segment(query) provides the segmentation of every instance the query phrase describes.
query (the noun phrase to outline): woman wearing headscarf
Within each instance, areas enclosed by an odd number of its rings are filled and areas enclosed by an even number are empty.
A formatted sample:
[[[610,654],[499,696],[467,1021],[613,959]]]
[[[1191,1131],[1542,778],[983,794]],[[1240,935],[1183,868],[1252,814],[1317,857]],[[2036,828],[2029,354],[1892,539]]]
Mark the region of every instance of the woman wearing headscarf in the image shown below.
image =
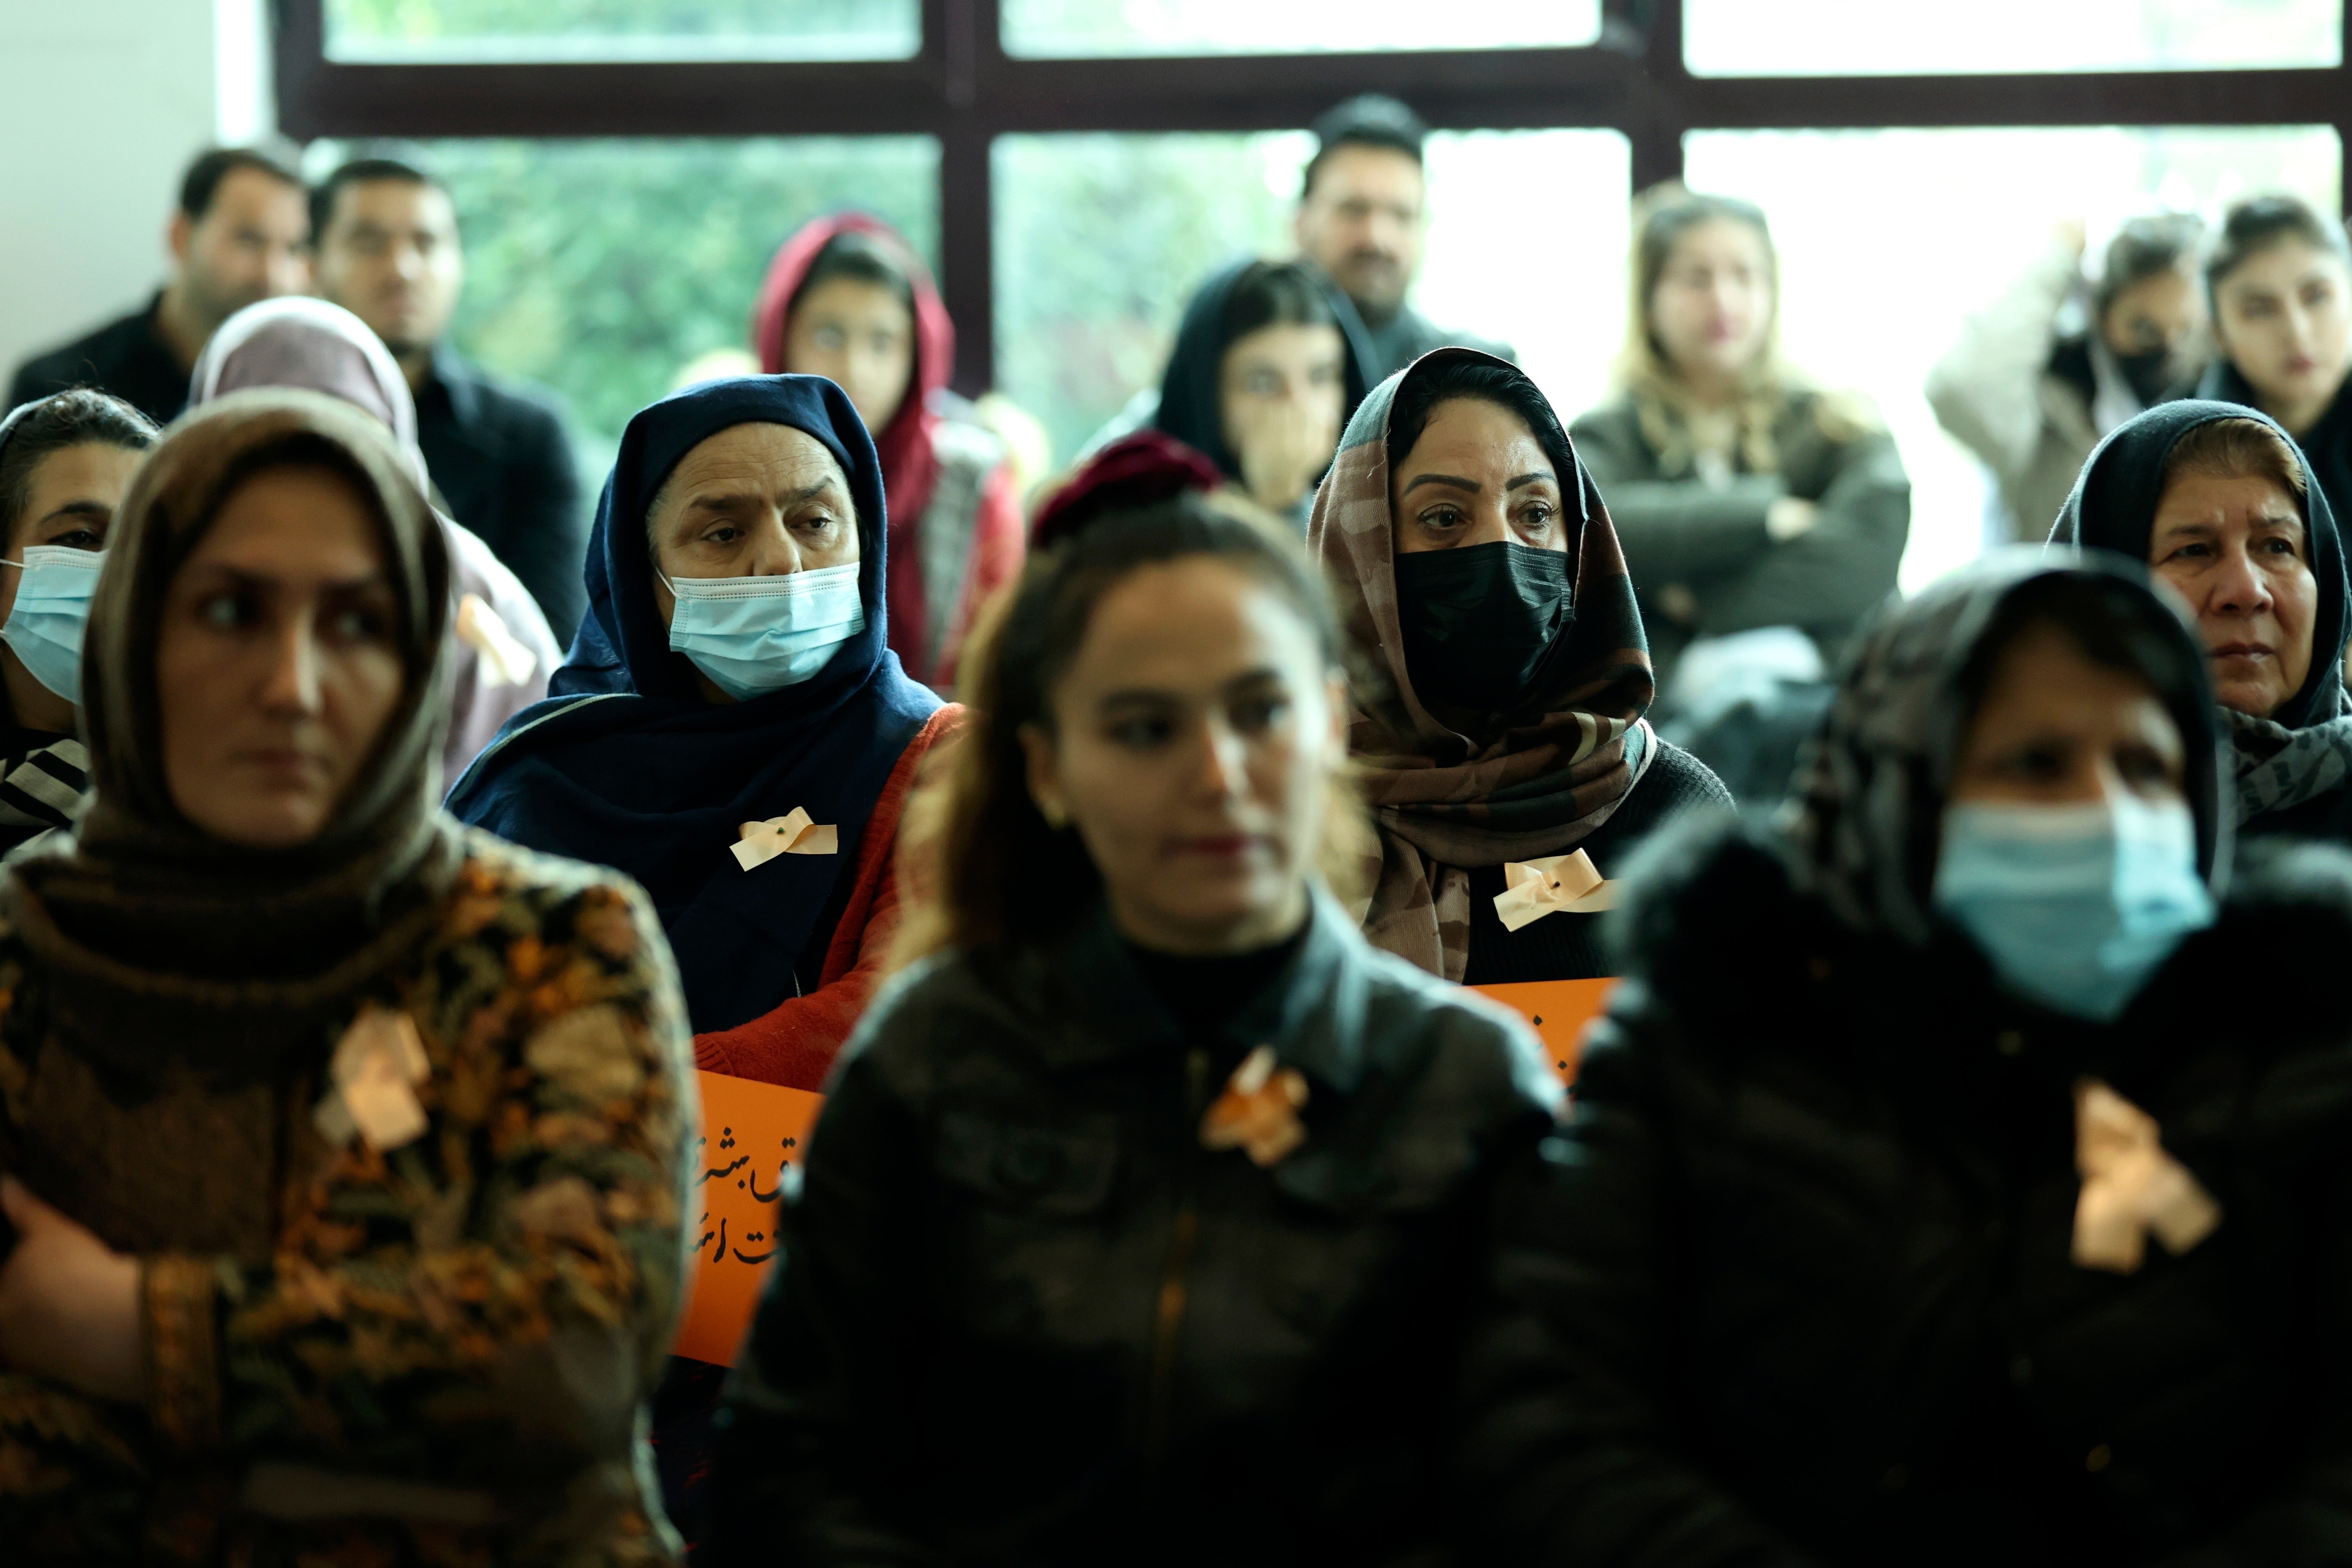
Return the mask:
[[[311,297],[288,296],[256,303],[232,316],[209,340],[192,374],[189,407],[201,406],[229,392],[256,387],[298,387],[334,396],[377,419],[391,434],[414,478],[430,498],[435,494],[418,440],[415,400],[404,375],[373,331],[344,308]],[[442,752],[443,784],[455,779],[509,718],[542,697],[562,652],[534,599],[487,543],[436,506],[453,567],[452,649],[447,667],[449,714]]]
[[[843,386],[874,438],[891,515],[887,592],[889,645],[908,674],[945,693],[952,690],[959,647],[980,605],[1019,571],[1024,527],[1003,444],[982,422],[974,405],[947,390],[954,362],[954,329],[937,288],[901,235],[876,218],[854,211],[810,222],[785,242],[772,262],[754,312],[753,345],[763,372],[822,375]]]
[[[1335,584],[1353,640],[1377,658],[1379,683],[1357,696],[1350,745],[1379,828],[1379,859],[1364,929],[1372,942],[1440,975],[1470,984],[1592,978],[1611,973],[1593,917],[1611,897],[1603,887],[1650,833],[1684,814],[1732,802],[1703,763],[1657,737],[1643,718],[1654,692],[1642,622],[1608,511],[1548,401],[1516,366],[1475,350],[1449,347],[1425,356],[1366,398],[1316,502],[1308,543]]]
[[[960,712],[908,678],[886,643],[887,513],[877,452],[845,391],[822,378],[783,374],[702,384],[654,404],[631,419],[603,495],[588,558],[588,616],[549,700],[520,715],[451,793],[452,813],[521,845],[615,865],[648,889],[677,954],[702,1068],[816,1090],[871,994],[898,918],[892,846],[918,763]]]
[[[5,722],[0,722],[0,853],[70,825],[88,787],[89,753],[77,732],[81,653],[89,605],[109,531],[138,463],[158,437],[154,426],[131,405],[100,392],[77,388],[22,405],[0,420],[0,563],[13,569],[0,573],[0,698],[5,698]]]
[[[1223,268],[1201,287],[1185,310],[1150,424],[1207,456],[1254,502],[1304,527],[1317,483],[1331,463],[1342,429],[1370,388],[1373,353],[1352,302],[1311,262],[1251,260]]]
[[[1496,1006],[1370,949],[1320,874],[1348,875],[1362,822],[1347,784],[1339,634],[1319,581],[1279,523],[1227,495],[1202,495],[1183,455],[1129,448],[1088,477],[1120,493],[1066,496],[1058,542],[1042,548],[972,645],[973,723],[940,789],[935,889],[904,930],[911,959],[845,1056],[781,1226],[781,1254],[732,1380],[714,1475],[713,1554],[723,1563],[1054,1568],[1177,1562],[1247,1568],[1445,1562],[1443,1447],[1457,1325],[1480,1284],[1486,1198],[1500,1167],[1531,1159],[1561,1094],[1525,1028]]]
[[[1617,521],[1626,561],[1640,588],[1660,677],[1677,703],[1687,699],[1673,683],[1683,649],[1693,640],[1793,626],[1832,663],[1863,616],[1895,590],[1909,527],[1909,484],[1893,438],[1858,400],[1808,386],[1778,351],[1779,261],[1764,213],[1745,200],[1692,194],[1672,184],[1646,193],[1636,205],[1626,343],[1618,370],[1622,396],[1576,419],[1570,430]]]
[[[681,1005],[657,927],[639,891],[604,872],[520,852],[455,826],[434,806],[449,573],[444,535],[401,457],[373,421],[317,394],[242,393],[184,416],[139,472],[107,551],[82,669],[94,795],[69,839],[16,858],[0,876],[0,1184],[10,1244],[0,1279],[0,1523],[12,1562],[670,1563],[677,1542],[644,1488],[637,1422],[680,1303],[687,1142],[696,1117]]]
[[[1866,633],[1816,746],[1791,819],[1686,840],[1632,892],[1622,927],[1629,980],[1588,1043],[1569,1131],[1497,1210],[1496,1315],[1471,1333],[1462,1462],[1480,1561],[1658,1564],[2281,1564],[2339,1560],[2352,1542],[2352,1458],[2342,1345],[2352,1326],[2352,1020],[2333,985],[2278,984],[2254,1003],[2231,977],[2256,952],[2266,973],[2334,974],[2352,940],[2352,861],[2330,847],[2263,846],[2233,873],[2204,650],[2132,563],[2019,552],[1937,584]]]
[[[2205,646],[2234,767],[2234,809],[2242,836],[2299,835],[2352,844],[2352,708],[2342,679],[2348,626],[2346,565],[2333,510],[2310,461],[2275,422],[2249,406],[2185,399],[2149,410],[2113,432],[2091,458],[2058,521],[2053,542],[2108,551],[2141,562],[2188,602]]]

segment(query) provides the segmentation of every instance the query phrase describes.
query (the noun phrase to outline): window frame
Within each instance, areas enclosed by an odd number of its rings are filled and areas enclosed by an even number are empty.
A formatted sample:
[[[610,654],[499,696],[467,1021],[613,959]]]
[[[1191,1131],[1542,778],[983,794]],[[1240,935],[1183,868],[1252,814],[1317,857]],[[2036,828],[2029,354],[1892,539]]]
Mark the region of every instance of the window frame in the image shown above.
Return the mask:
[[[1448,130],[1613,129],[1629,139],[1633,189],[1681,175],[1686,133],[1741,130],[2326,124],[2352,141],[2352,36],[2332,68],[1938,76],[1694,77],[1685,68],[1682,0],[1604,0],[1601,37],[1585,47],[1083,59],[1013,58],[1002,49],[998,0],[921,0],[921,47],[912,58],[887,61],[404,64],[341,64],[325,57],[324,0],[275,0],[274,63],[278,127],[291,137],[629,137],[921,134],[939,141],[940,288],[958,328],[957,388],[973,394],[990,385],[994,360],[992,143],[1000,133],[1069,132],[1248,132],[1303,127],[1336,101],[1360,92],[1387,92],[1406,100],[1433,128]]]

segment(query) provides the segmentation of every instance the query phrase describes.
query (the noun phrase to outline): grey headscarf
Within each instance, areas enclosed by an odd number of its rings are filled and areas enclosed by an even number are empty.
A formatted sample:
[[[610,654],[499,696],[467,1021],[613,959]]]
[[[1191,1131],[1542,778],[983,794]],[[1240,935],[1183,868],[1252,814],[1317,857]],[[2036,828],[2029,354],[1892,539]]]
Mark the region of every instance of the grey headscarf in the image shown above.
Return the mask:
[[[2310,567],[2318,588],[2310,666],[2302,687],[2268,719],[2224,710],[2223,719],[2233,751],[2238,821],[2250,824],[2265,814],[2293,808],[2352,782],[2352,700],[2346,696],[2342,667],[2352,627],[2342,545],[2326,496],[2300,446],[2274,421],[2251,406],[2203,399],[2183,399],[2156,405],[2111,432],[2089,458],[2053,531],[2052,542],[2112,552],[2145,563],[2170,453],[2181,438],[2204,425],[2225,419],[2248,419],[2275,431],[2302,467]]]
[[[1909,944],[1925,943],[1934,928],[1929,898],[1940,846],[1942,816],[1969,712],[1966,681],[1992,650],[1983,646],[2005,605],[2025,595],[2045,595],[2066,581],[2095,587],[2137,662],[2178,726],[2184,744],[2186,793],[2197,824],[2200,868],[2219,895],[2229,862],[2229,819],[2221,808],[2222,762],[2202,647],[2135,563],[2097,552],[2079,555],[2022,548],[1999,552],[1880,614],[1858,642],[1826,721],[1801,763],[1799,791],[1785,820],[1796,881],[1854,931],[1886,932]]]

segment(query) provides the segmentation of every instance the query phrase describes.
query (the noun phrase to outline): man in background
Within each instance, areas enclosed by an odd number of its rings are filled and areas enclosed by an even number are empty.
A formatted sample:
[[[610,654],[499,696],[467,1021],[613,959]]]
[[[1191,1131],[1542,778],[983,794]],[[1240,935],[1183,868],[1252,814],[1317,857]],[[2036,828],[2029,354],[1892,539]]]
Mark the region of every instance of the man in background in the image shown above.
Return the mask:
[[[142,307],[69,344],[32,358],[16,371],[6,405],[13,407],[76,385],[94,387],[127,401],[159,424],[170,422],[185,405],[193,365],[216,328],[236,310],[265,299],[301,291],[309,282],[308,240],[310,221],[303,184],[288,159],[256,148],[226,148],[204,152],[186,170],[166,236],[173,264],[168,282]]]
[[[454,204],[446,186],[415,163],[378,155],[345,163],[310,194],[318,292],[362,319],[379,335],[400,364],[416,397],[419,440],[435,486],[453,517],[485,541],[537,600],[561,646],[568,647],[584,609],[583,564],[589,523],[570,439],[551,395],[537,388],[497,381],[457,353],[446,341],[463,288],[464,258]]]
[[[1306,167],[1294,232],[1300,251],[1322,268],[1351,299],[1370,335],[1381,378],[1395,373],[1432,349],[1456,343],[1514,358],[1508,346],[1438,329],[1407,304],[1407,295],[1421,268],[1426,228],[1426,188],[1423,153],[1427,128],[1406,104],[1381,95],[1364,95],[1338,105],[1314,125],[1318,148]]]

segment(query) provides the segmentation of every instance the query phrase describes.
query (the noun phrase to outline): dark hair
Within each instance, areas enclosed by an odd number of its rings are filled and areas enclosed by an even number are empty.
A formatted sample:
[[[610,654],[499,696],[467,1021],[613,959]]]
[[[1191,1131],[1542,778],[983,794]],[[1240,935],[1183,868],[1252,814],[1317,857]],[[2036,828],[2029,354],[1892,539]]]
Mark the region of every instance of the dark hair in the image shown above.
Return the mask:
[[[2190,214],[2167,213],[2136,216],[2126,221],[2107,247],[2093,299],[2095,321],[2102,323],[2110,307],[2125,291],[2143,281],[2174,271],[2192,271],[2204,228],[2201,220]]]
[[[2227,210],[2205,267],[2205,281],[2210,297],[2240,265],[2284,240],[2295,239],[2343,259],[2348,256],[2346,237],[2341,227],[2323,218],[2300,199],[2287,195],[2265,195],[2241,201]]]
[[[911,894],[893,966],[941,949],[1044,944],[1069,929],[1100,892],[1100,877],[1076,834],[1049,826],[1028,791],[1024,728],[1052,729],[1051,693],[1078,653],[1097,608],[1111,589],[1139,569],[1202,555],[1225,562],[1276,594],[1310,629],[1328,666],[1340,668],[1345,643],[1323,584],[1287,531],[1228,510],[1210,494],[1190,491],[1148,507],[1104,515],[1030,560],[1012,591],[998,596],[984,613],[962,657],[967,716],[945,777],[925,790],[901,844]],[[1345,776],[1335,776],[1335,799],[1321,858],[1326,877],[1352,884],[1367,833]]]
[[[855,229],[846,229],[834,236],[821,247],[787,304],[786,319],[807,294],[824,282],[845,278],[889,289],[911,312],[914,309],[914,289],[907,259],[878,236]]]
[[[379,153],[349,160],[337,168],[309,193],[312,240],[315,245],[324,238],[341,193],[351,185],[380,182],[392,182],[427,186],[449,195],[447,185],[435,174],[416,161]]]
[[[1304,168],[1301,196],[1311,195],[1318,172],[1330,153],[1348,145],[1385,149],[1405,153],[1418,165],[1423,162],[1423,146],[1428,132],[1426,124],[1407,105],[1393,98],[1379,94],[1364,94],[1340,103],[1318,119],[1312,128],[1318,148]]]
[[[2119,576],[2084,570],[2056,571],[2028,579],[2003,598],[1979,636],[1958,679],[1958,729],[1951,739],[1953,765],[2005,654],[2019,637],[2037,626],[2053,626],[2093,665],[2145,679],[2179,728],[2190,766],[2185,792],[2200,819],[2200,842],[2209,844],[2217,805],[2214,775],[2197,767],[2200,737],[2210,754],[2213,705],[2204,661],[2194,642],[2161,601]],[[1918,886],[1929,885],[1933,872],[1931,838],[1930,861]]]
[[[1254,332],[1273,325],[1338,325],[1339,318],[1328,293],[1328,285],[1310,262],[1256,262],[1250,264],[1234,279],[1228,291],[1221,324],[1221,346],[1227,346]]]
[[[190,163],[182,178],[178,210],[194,223],[205,217],[223,183],[235,172],[252,170],[302,192],[305,187],[291,158],[274,149],[240,147],[211,149],[202,153]]]
[[[31,501],[34,475],[45,458],[71,447],[98,443],[142,452],[152,447],[160,437],[157,426],[133,406],[110,395],[91,389],[79,388],[58,393],[33,405],[8,434],[0,450],[0,549],[13,545],[16,529]]]
[[[2299,508],[2307,511],[2307,483],[2303,464],[2284,435],[2267,422],[2246,416],[2210,420],[2181,435],[2166,456],[2161,479],[2166,489],[2179,474],[2193,474],[2224,479],[2256,478],[2270,479],[2294,499]]]
[[[1473,398],[1504,407],[1524,418],[1552,464],[1564,494],[1571,499],[1577,488],[1575,461],[1571,443],[1549,401],[1530,379],[1514,365],[1459,355],[1444,359],[1427,368],[1408,372],[1393,395],[1386,437],[1386,458],[1392,475],[1421,437],[1433,407],[1448,399]]]

